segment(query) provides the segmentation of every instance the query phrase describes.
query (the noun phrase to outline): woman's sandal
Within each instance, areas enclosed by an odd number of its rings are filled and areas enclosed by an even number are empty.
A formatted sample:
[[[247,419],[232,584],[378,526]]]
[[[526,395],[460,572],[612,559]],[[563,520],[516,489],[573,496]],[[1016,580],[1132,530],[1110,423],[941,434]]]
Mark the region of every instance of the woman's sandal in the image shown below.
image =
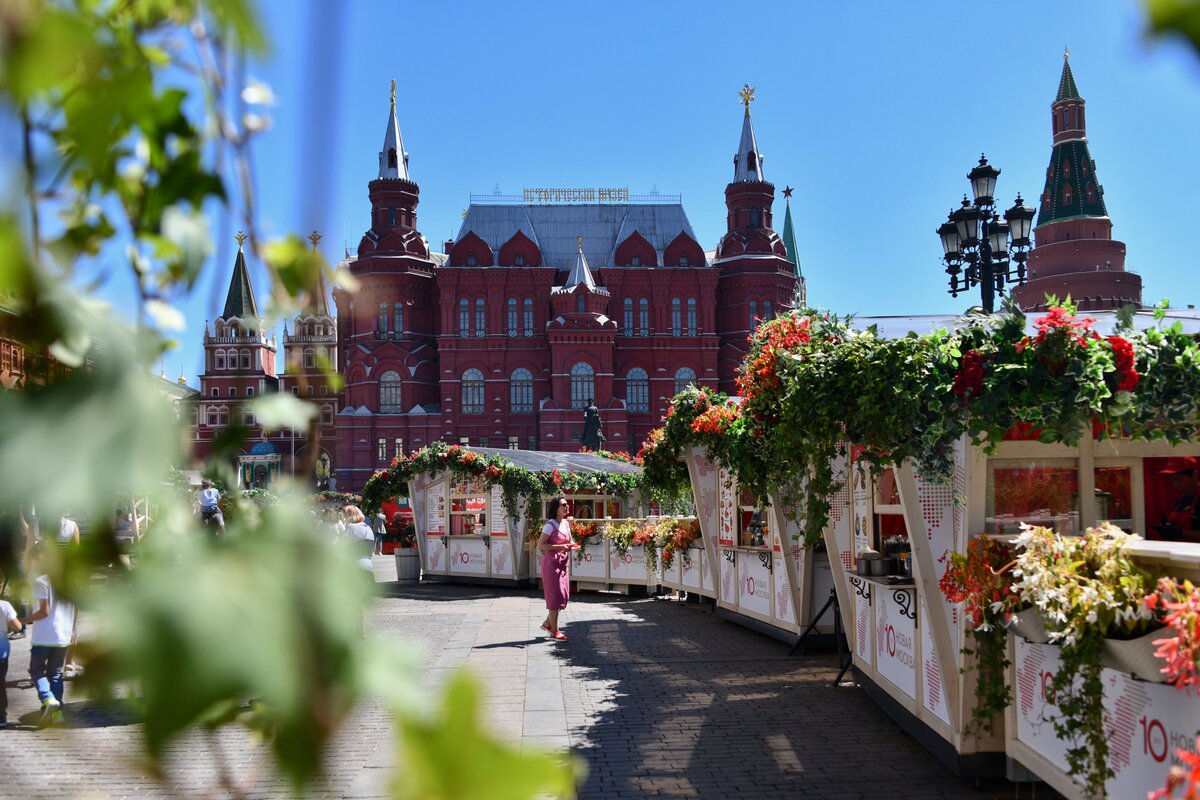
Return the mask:
[[[554,632],[547,622],[543,622],[540,626],[541,629],[553,635]]]
[[[559,641],[565,641],[569,638],[559,630],[555,630],[551,635],[551,639],[552,638]]]

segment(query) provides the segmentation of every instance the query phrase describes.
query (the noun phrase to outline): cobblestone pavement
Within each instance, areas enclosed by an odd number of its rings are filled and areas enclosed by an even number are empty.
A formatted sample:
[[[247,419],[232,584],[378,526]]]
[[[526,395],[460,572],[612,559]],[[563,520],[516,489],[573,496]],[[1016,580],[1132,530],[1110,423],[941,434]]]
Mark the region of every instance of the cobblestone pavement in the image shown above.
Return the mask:
[[[996,782],[983,786],[957,778],[896,726],[856,687],[831,688],[836,669],[834,656],[789,656],[787,645],[729,623],[700,608],[665,599],[633,599],[611,594],[582,594],[573,599],[561,622],[569,642],[551,643],[537,627],[545,616],[540,595],[514,589],[386,583],[395,575],[390,559],[376,558],[383,594],[369,620],[378,634],[417,643],[423,648],[425,684],[434,689],[464,665],[484,679],[487,717],[499,735],[531,745],[568,749],[586,761],[589,773],[578,794],[582,798],[670,797],[685,798],[973,798],[1052,797],[1052,791]],[[213,743],[197,735],[172,747],[166,781],[155,781],[138,763],[137,729],[131,714],[94,705],[67,688],[67,727],[38,730],[36,697],[27,680],[28,639],[15,641],[8,677],[9,715],[20,727],[0,732],[0,797],[218,797],[215,763],[223,763],[258,797],[288,797],[288,787],[261,766],[261,746],[242,733],[226,731]],[[328,797],[384,797],[393,765],[389,722],[379,705],[369,703],[357,710],[329,754],[329,782],[318,794]]]

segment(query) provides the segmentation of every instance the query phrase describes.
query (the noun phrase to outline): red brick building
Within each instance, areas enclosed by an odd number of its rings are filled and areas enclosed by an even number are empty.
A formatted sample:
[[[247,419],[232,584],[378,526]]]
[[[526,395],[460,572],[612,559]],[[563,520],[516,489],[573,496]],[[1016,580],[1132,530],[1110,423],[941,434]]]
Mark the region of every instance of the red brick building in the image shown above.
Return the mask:
[[[1104,201],[1104,192],[1096,173],[1096,164],[1090,155],[1086,133],[1085,103],[1078,91],[1069,63],[1065,58],[1056,100],[1051,104],[1053,147],[1034,232],[1035,246],[1029,253],[1027,282],[1013,290],[1013,297],[1023,310],[1045,310],[1045,295],[1052,294],[1062,299],[1069,294],[1082,310],[1112,310],[1129,304],[1142,305],[1142,278],[1125,270],[1126,245],[1112,238],[1112,225]]]
[[[284,348],[285,374],[276,376],[277,346],[274,334],[265,327],[256,302],[239,233],[239,247],[224,308],[210,331],[207,321],[203,343],[205,357],[193,418],[194,456],[201,460],[212,451],[214,440],[233,425],[245,427],[244,449],[239,460],[244,484],[263,484],[281,473],[293,474],[294,464],[305,456],[309,443],[305,432],[275,431],[266,435],[245,402],[266,393],[284,391],[316,403],[319,410],[317,474],[311,477],[316,482],[331,473],[333,449],[333,421],[337,408],[337,397],[331,393],[323,377],[322,362],[331,363],[336,370],[336,325],[330,313],[323,283],[312,307],[304,309],[294,320],[291,334],[285,325]]]
[[[371,221],[354,258],[344,265],[360,283],[354,295],[337,290],[337,347],[345,385],[336,425],[338,489],[356,489],[395,456],[441,439],[481,446],[569,451],[579,448],[585,408],[592,402],[600,409],[607,449],[635,451],[666,410],[670,397],[690,383],[731,391],[753,324],[805,297],[799,270],[773,225],[774,186],[766,178],[749,111],[749,89],[732,180],[726,188],[727,231],[712,252],[701,246],[677,196],[630,197],[623,190],[537,190],[516,198],[473,197],[457,236],[435,253],[417,227],[418,184],[411,178],[393,100],[375,181],[370,181]]]

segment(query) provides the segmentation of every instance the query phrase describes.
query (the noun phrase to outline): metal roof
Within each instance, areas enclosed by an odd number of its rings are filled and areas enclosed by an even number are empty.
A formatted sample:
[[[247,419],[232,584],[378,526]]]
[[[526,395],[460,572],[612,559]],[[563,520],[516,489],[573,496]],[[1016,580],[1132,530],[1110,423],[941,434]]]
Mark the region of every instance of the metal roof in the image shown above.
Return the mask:
[[[581,284],[588,291],[596,291],[596,285],[580,245],[576,260],[571,270],[566,283],[563,288],[568,292]]]
[[[966,318],[948,314],[897,316],[854,316],[851,325],[856,329],[861,330],[876,324],[881,337],[888,338],[902,338],[910,333],[927,334],[942,329],[953,330],[968,323]],[[1200,311],[1193,309],[1173,309],[1167,311],[1162,325],[1168,326],[1177,321],[1181,323],[1184,332],[1190,334],[1200,334]],[[1095,319],[1093,329],[1102,335],[1109,335],[1114,332],[1117,322],[1117,311],[1079,311],[1076,317]],[[1134,318],[1134,329],[1144,329],[1154,325],[1154,311],[1137,311]],[[1026,312],[1026,331],[1031,334],[1036,333],[1035,321],[1042,316],[1042,312]]]
[[[753,181],[766,181],[762,153],[758,148],[749,110],[747,106],[743,121],[743,125],[738,152],[735,158],[735,171],[734,182]]]
[[[500,456],[515,466],[522,467],[537,472],[550,472],[557,468],[560,472],[581,473],[636,474],[642,473],[642,467],[600,456],[575,452],[559,452],[473,447],[464,447],[463,449],[489,456]]]
[[[258,319],[259,315],[249,277],[242,246],[239,243],[239,249],[235,261],[235,265],[221,319],[231,319],[235,317],[245,322]]]
[[[456,242],[471,232],[483,239],[498,256],[500,247],[520,230],[542,250],[543,264],[566,270],[574,264],[579,249],[577,238],[583,236],[583,252],[591,269],[612,266],[616,247],[635,231],[647,240],[656,250],[659,264],[663,263],[663,251],[682,231],[696,241],[696,235],[681,205],[676,203],[618,204],[511,205],[471,203],[456,238]]]

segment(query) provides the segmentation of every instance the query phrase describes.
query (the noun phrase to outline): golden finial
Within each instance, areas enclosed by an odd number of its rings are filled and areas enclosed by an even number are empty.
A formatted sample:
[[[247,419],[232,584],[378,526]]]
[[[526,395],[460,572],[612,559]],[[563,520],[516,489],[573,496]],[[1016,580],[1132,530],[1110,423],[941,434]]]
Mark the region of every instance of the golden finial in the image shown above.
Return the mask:
[[[240,249],[244,246],[244,242],[250,237],[245,234],[243,230],[239,230],[235,237]]]
[[[581,252],[582,247],[583,239],[583,238],[580,234],[580,236],[577,236],[577,243]]]
[[[314,249],[315,250],[322,239],[322,236],[315,228],[307,237],[310,242],[311,242]]]
[[[180,374],[177,380],[177,384],[182,386],[186,385],[186,378],[183,369],[183,365],[181,363]]]
[[[1069,57],[1070,53],[1069,46],[1065,47],[1064,60],[1065,61],[1069,61]]]
[[[750,104],[755,99],[754,94],[757,87],[752,87],[747,83],[745,83],[743,89],[738,92],[738,94],[745,107],[746,113],[748,116]]]
[[[461,211],[461,215],[462,219],[465,219],[467,215],[467,211],[468,210],[464,209]]]
[[[393,108],[395,107],[396,93],[396,82],[394,78],[391,81],[391,92],[390,101]]]

